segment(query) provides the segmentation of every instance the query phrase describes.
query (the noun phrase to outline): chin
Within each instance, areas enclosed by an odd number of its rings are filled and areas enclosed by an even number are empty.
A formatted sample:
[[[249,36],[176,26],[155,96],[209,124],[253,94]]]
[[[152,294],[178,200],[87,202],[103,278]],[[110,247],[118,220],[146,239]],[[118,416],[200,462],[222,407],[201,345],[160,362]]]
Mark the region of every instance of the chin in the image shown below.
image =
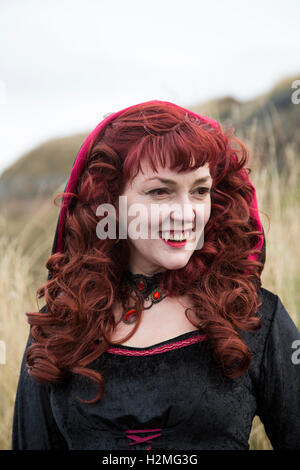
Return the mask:
[[[188,259],[182,260],[174,260],[172,263],[172,260],[168,260],[168,263],[166,263],[162,264],[163,267],[168,270],[175,270],[180,269],[185,267],[189,261],[190,257]]]

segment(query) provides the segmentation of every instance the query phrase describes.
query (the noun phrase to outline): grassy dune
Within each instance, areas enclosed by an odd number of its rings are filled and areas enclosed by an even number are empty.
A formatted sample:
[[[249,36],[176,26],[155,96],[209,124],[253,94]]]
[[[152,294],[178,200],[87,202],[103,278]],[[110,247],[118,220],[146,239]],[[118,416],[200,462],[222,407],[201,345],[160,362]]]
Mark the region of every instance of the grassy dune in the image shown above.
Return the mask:
[[[0,217],[0,284],[2,296],[0,307],[0,339],[6,343],[6,362],[0,366],[0,449],[10,449],[11,428],[15,395],[21,361],[29,330],[24,312],[42,307],[37,304],[35,296],[38,286],[45,281],[47,274],[45,262],[50,253],[59,209],[51,203],[54,196],[37,205],[35,212],[18,224],[18,229],[12,234],[11,228],[14,222],[7,215]],[[280,147],[280,155],[283,160],[283,170],[279,173],[277,148],[278,138],[274,119],[269,115],[269,128],[267,138],[269,144],[267,159],[260,159],[260,145],[256,122],[238,135],[245,141],[251,153],[250,166],[252,170],[250,177],[256,188],[259,207],[261,211],[261,219],[264,226],[266,238],[267,260],[263,276],[263,286],[279,295],[295,323],[300,327],[300,317],[299,274],[300,246],[298,242],[298,235],[300,231],[300,223],[297,217],[299,209],[299,188],[300,160],[292,141]],[[265,434],[263,425],[256,416],[253,423],[250,439],[250,449],[272,449]],[[55,194],[65,189],[63,184],[55,190]]]
[[[15,236],[11,236],[6,217],[0,216],[0,285],[2,296],[0,304],[0,341],[4,341],[6,346],[6,355],[4,364],[0,362],[0,449],[10,449],[11,430],[14,401],[21,362],[29,331],[29,326],[25,312],[38,308],[36,300],[36,291],[40,284],[46,281],[47,271],[44,265],[50,249],[56,224],[50,224],[44,220],[45,225],[44,230],[49,229],[49,234],[43,233],[41,226],[44,217],[49,220],[54,219],[54,213],[57,213],[57,208],[53,209],[50,202],[43,205]]]
[[[256,188],[260,217],[264,228],[266,240],[266,262],[262,277],[262,285],[278,295],[297,326],[300,330],[300,294],[299,290],[300,280],[300,248],[298,240],[298,235],[300,227],[299,212],[300,193],[299,189],[300,175],[300,159],[292,142],[283,147],[281,156],[284,160],[282,173],[278,172],[278,155],[276,151],[276,134],[270,118],[270,131],[268,136],[271,149],[268,156],[267,163],[263,164],[256,158],[255,131],[250,129],[249,135],[242,137],[252,151],[251,166],[252,171],[250,178]],[[255,416],[250,439],[250,449],[257,450],[266,450],[273,449],[264,431],[264,427],[259,418]]]

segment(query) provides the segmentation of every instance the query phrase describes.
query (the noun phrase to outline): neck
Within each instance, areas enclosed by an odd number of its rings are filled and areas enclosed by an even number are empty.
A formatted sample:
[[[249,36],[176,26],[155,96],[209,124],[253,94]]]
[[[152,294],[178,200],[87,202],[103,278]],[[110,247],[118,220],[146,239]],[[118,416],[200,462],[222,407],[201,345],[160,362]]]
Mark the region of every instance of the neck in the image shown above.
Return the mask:
[[[156,275],[154,274],[162,273],[166,271],[167,270],[163,268],[159,268],[151,270],[152,269],[146,270],[140,269],[137,267],[134,268],[128,267],[127,270],[128,271],[133,275],[140,275],[150,277]]]

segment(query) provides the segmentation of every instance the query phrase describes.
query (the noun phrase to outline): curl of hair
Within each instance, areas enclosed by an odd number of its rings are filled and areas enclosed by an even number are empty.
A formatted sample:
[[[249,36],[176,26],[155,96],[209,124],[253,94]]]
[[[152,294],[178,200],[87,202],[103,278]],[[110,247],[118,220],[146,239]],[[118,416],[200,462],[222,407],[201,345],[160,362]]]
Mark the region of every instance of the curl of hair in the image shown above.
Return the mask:
[[[156,172],[158,163],[180,172],[190,171],[208,163],[213,181],[210,218],[205,227],[203,248],[195,250],[184,268],[164,272],[160,285],[172,296],[187,294],[192,298],[194,307],[186,310],[187,318],[190,310],[195,310],[197,322],[193,324],[206,332],[210,341],[216,363],[227,377],[234,378],[244,373],[250,365],[251,352],[237,330],[255,330],[261,327],[261,320],[255,316],[259,305],[257,292],[261,284],[260,277],[264,262],[263,253],[255,249],[259,233],[250,214],[249,205],[253,196],[253,189],[245,176],[250,170],[245,167],[248,160],[248,151],[242,142],[233,135],[233,128],[226,132],[212,127],[167,104],[154,105],[144,104],[128,110],[107,125],[90,148],[84,170],[71,197],[64,226],[64,251],[51,255],[45,263],[52,277],[37,290],[37,297],[45,299],[47,312],[27,312],[28,322],[31,326],[32,343],[27,352],[27,364],[30,375],[40,382],[55,382],[63,380],[69,373],[84,375],[99,384],[99,393],[93,400],[82,402],[95,404],[104,394],[104,383],[102,375],[88,366],[114,344],[111,337],[117,325],[113,310],[115,302],[120,302],[125,310],[131,305],[134,298],[124,291],[123,274],[129,263],[129,249],[127,240],[101,239],[97,237],[96,228],[99,219],[96,215],[98,204],[109,203],[115,205],[118,223],[117,201],[125,186],[140,171],[143,160],[147,160]],[[138,318],[134,328],[121,342],[127,341],[137,330],[141,320],[142,306],[138,300],[136,306]],[[260,255],[262,261],[249,261],[248,256],[254,253]]]

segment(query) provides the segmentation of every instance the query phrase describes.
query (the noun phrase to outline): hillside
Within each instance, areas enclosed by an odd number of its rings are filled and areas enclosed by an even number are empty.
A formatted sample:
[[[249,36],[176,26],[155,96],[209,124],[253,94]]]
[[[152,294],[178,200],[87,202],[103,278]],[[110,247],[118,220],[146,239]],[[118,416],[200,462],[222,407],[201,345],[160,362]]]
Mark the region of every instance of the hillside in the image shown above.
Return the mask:
[[[298,131],[300,122],[300,105],[293,104],[291,100],[292,89],[290,84],[298,77],[288,77],[279,82],[267,93],[247,102],[241,102],[231,97],[227,97],[189,106],[189,108],[197,112],[208,115],[220,121],[225,129],[234,126],[236,134],[249,144],[252,161],[263,165],[267,157],[274,156],[280,172],[284,168],[286,157],[286,149],[292,147],[292,151],[299,155],[300,145],[300,135]],[[62,192],[76,156],[88,132],[66,137],[49,140],[21,157],[0,175],[0,208],[2,215],[13,221],[10,226],[16,229],[23,219],[31,215],[46,200],[53,197],[59,187]],[[276,139],[269,138],[276,135]]]
[[[192,106],[192,108],[197,112],[208,115],[220,121],[225,128],[234,127],[236,135],[242,138],[247,143],[253,142],[253,138],[255,138],[255,148],[251,147],[253,160],[259,159],[262,164],[271,154],[275,159],[280,172],[285,166],[285,160],[287,157],[284,151],[288,145],[298,156],[300,152],[300,104],[294,104],[291,99],[292,94],[295,90],[291,88],[292,82],[300,77],[300,73],[298,76],[291,76],[281,80],[268,92],[249,101],[240,102],[231,97],[226,97]],[[274,135],[274,139],[269,137]]]

